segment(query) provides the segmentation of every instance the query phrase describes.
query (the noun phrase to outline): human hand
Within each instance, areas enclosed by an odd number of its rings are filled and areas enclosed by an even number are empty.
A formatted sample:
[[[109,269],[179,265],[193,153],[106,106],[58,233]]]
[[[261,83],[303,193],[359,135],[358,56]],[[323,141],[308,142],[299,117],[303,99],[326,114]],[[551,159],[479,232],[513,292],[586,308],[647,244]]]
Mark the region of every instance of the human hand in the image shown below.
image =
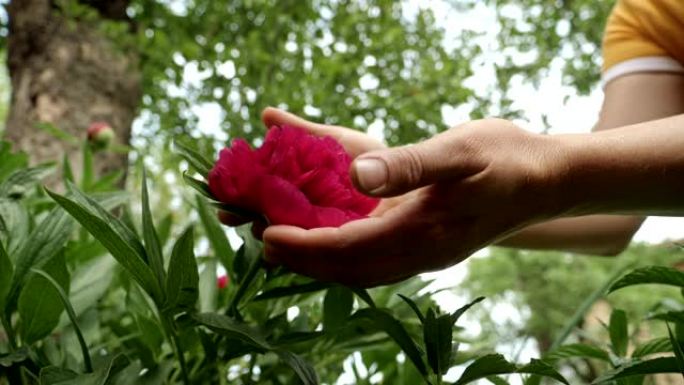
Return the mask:
[[[558,192],[557,173],[563,170],[560,153],[562,148],[550,137],[527,133],[506,120],[492,119],[469,122],[415,145],[386,149],[377,142],[353,130],[313,124],[276,110],[269,110],[263,114],[268,125],[288,123],[309,129],[314,133],[334,136],[356,157],[351,170],[352,179],[359,190],[369,195],[385,198],[369,218],[349,222],[338,228],[319,228],[308,230],[290,226],[269,226],[263,233],[267,260],[272,263],[283,264],[293,271],[325,281],[335,281],[355,286],[374,286],[398,281],[422,272],[441,269],[459,262],[481,248],[529,224],[547,219],[560,213],[565,208],[556,199]]]

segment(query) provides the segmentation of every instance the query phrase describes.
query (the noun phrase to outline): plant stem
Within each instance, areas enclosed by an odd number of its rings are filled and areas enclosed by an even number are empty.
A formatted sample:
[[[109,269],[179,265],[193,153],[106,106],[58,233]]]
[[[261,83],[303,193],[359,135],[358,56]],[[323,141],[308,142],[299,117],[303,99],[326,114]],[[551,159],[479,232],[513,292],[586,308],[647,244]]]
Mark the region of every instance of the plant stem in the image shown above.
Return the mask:
[[[10,352],[15,352],[17,348],[16,338],[14,332],[12,328],[11,322],[4,314],[0,317],[2,324],[2,325],[7,335],[9,344]]]
[[[189,376],[187,371],[187,367],[181,345],[173,323],[173,319],[166,315],[162,315],[162,322],[171,340],[172,345],[175,353],[179,362],[184,385],[190,385]]]
[[[260,256],[252,262],[245,276],[242,280],[235,294],[230,303],[226,313],[229,316],[235,317],[241,320],[241,316],[238,310],[238,306],[240,301],[245,294],[251,283],[262,265],[262,260]]]

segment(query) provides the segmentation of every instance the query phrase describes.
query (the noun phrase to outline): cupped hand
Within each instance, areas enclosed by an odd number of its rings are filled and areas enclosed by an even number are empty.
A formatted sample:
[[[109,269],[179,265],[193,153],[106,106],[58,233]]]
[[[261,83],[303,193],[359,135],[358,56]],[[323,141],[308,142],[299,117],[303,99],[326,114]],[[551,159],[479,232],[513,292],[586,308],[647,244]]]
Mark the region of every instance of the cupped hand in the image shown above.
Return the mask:
[[[290,226],[269,226],[263,233],[267,260],[272,263],[281,264],[298,273],[322,280],[340,282],[348,285],[370,287],[399,281],[419,273],[441,269],[456,264],[480,249],[527,225],[559,215],[564,209],[560,197],[558,178],[563,169],[563,147],[551,137],[528,133],[507,121],[498,119],[488,119],[467,123],[449,130],[421,143],[395,148],[372,147],[370,139],[345,129],[314,126],[322,132],[328,132],[348,141],[344,146],[361,149],[352,165],[351,176],[358,189],[369,195],[383,198],[382,203],[369,218],[352,221],[338,228],[320,228],[308,230]]]

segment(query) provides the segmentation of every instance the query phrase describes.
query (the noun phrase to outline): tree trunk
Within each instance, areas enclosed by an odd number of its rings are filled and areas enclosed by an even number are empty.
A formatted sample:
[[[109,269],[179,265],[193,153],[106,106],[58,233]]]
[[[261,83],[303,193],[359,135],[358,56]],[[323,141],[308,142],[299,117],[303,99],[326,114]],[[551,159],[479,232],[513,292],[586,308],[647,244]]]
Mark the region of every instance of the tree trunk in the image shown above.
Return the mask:
[[[37,123],[46,122],[85,140],[87,127],[94,121],[106,121],[117,133],[117,143],[129,144],[131,123],[135,117],[141,96],[140,74],[136,52],[124,52],[98,30],[96,20],[81,20],[66,17],[54,0],[13,0],[6,6],[9,18],[8,64],[12,87],[11,101],[6,128],[6,136],[17,148],[27,152],[34,163],[49,161],[60,161],[64,153],[69,156],[75,173],[79,174],[82,162],[78,144],[66,143],[37,127]],[[90,0],[83,2],[96,9],[102,19],[127,20],[125,11],[129,0]],[[127,154],[103,152],[95,156],[96,170],[101,174],[114,170],[126,170]],[[57,179],[53,179],[49,184],[54,185]]]

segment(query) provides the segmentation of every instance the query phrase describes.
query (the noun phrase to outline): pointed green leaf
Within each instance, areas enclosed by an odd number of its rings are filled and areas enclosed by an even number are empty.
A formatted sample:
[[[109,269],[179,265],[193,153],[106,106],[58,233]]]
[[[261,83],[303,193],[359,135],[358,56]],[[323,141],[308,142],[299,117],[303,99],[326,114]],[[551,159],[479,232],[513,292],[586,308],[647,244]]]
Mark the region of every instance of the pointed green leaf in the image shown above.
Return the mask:
[[[549,364],[541,360],[533,359],[531,362],[517,369],[516,373],[521,373],[537,375],[552,378],[559,382],[564,384],[569,385],[568,381]]]
[[[210,205],[221,210],[237,216],[248,218],[259,218],[260,214],[252,212],[248,210],[216,201],[216,199],[210,191],[207,183],[203,181],[194,178],[188,175],[186,171],[183,174],[183,178],[187,184],[209,200]]]
[[[0,241],[0,312],[4,312],[5,306],[9,292],[11,283],[11,279],[13,274],[13,267],[8,255],[5,250],[5,249]]]
[[[609,326],[609,332],[611,343],[611,347],[614,353],[620,357],[624,357],[626,354],[628,342],[628,329],[626,313],[622,310],[616,309],[611,314]]]
[[[198,172],[204,177],[206,178],[213,166],[213,162],[206,158],[196,150],[181,141],[174,141],[174,146],[177,153],[182,157]]]
[[[455,324],[460,317],[469,309],[476,304],[480,302],[486,298],[484,297],[479,297],[467,304],[458,309],[453,313],[451,315],[452,324]]]
[[[212,248],[217,258],[226,269],[231,280],[236,282],[238,278],[234,275],[232,267],[234,256],[233,250],[230,246],[228,239],[224,231],[222,226],[218,220],[215,210],[212,210],[202,197],[198,196],[196,198],[199,215]]]
[[[669,323],[666,324],[668,331],[669,338],[673,352],[675,353],[675,357],[680,371],[684,376],[684,353],[682,349],[681,343],[676,339],[671,330]]]
[[[218,290],[217,283],[217,262],[213,258],[204,263],[204,269],[200,275],[199,288],[200,312],[211,312],[216,311],[217,307]]]
[[[417,316],[422,324],[424,324],[425,318],[423,315],[415,302],[409,298],[401,294],[397,294],[403,301],[407,303]]]
[[[597,347],[590,345],[577,343],[579,344],[574,344],[564,345],[545,355],[544,359],[547,360],[554,361],[567,358],[593,358],[608,362],[610,362],[610,356],[607,352]]]
[[[26,194],[30,190],[36,187],[42,179],[54,171],[54,164],[49,163],[34,167],[26,168],[17,170],[10,175],[5,181],[0,184],[0,197],[20,197]]]
[[[82,195],[78,190],[74,188],[74,197],[70,198],[48,191],[49,195],[95,237],[128,272],[136,281],[153,299],[158,300],[162,298],[160,286],[156,280],[150,267],[145,263],[146,257],[144,253],[144,249],[137,238],[120,220],[109,213],[95,202]]]
[[[452,350],[452,329],[454,324],[449,314],[436,316],[433,309],[428,309],[424,320],[423,329],[423,335],[428,362],[434,373],[444,375],[448,370],[450,365]]]
[[[229,317],[223,315],[212,313],[202,313],[193,315],[193,319],[216,333],[238,340],[255,348],[262,352],[270,350],[272,347],[261,334],[244,323],[240,323]]]
[[[383,331],[395,341],[420,373],[425,377],[427,376],[427,369],[423,360],[422,355],[416,344],[405,329],[402,323],[386,311],[378,308],[365,308],[359,310],[352,315],[352,320],[364,320],[370,322],[375,328]]]
[[[275,352],[280,358],[284,362],[290,366],[295,372],[304,385],[317,385],[319,382],[318,377],[313,367],[303,359],[297,355],[288,351],[276,350]]]
[[[165,281],[164,263],[161,246],[159,240],[153,221],[149,203],[149,197],[147,185],[147,176],[145,168],[143,166],[142,187],[142,231],[150,266],[161,286]]]
[[[516,365],[510,363],[500,354],[490,354],[478,358],[467,367],[459,379],[455,383],[455,385],[463,385],[477,380],[482,378],[486,378],[493,375],[515,373],[517,369]]]
[[[670,342],[669,338],[663,337],[661,338],[656,338],[648,341],[636,347],[633,352],[632,355],[633,358],[639,358],[653,354],[659,353],[670,352],[672,351],[672,346]]]
[[[57,292],[64,308],[65,308],[72,325],[77,336],[78,341],[81,348],[86,373],[92,371],[92,363],[88,349],[80,327],[77,321],[77,317],[65,291],[60,283],[59,283],[49,274],[45,271],[37,269],[32,269],[33,272],[41,276],[51,284],[53,289]]]
[[[494,385],[510,385],[508,382],[500,377],[496,376],[490,376],[485,379]]]
[[[632,271],[612,284],[608,292],[613,292],[619,289],[635,285],[646,284],[660,284],[676,286],[684,289],[684,273],[676,269],[663,266],[651,266],[649,267],[640,268]]]
[[[84,191],[88,191],[93,183],[94,179],[93,152],[90,145],[86,142],[84,142],[82,148],[82,172],[81,189]]]
[[[21,333],[22,339],[26,344],[31,344],[47,336],[58,324],[64,307],[60,299],[59,293],[55,291],[51,283],[39,275],[30,275],[21,291],[18,301],[18,310],[21,322]],[[54,258],[44,265],[43,269],[58,282],[66,292],[69,286],[69,278],[63,253],[59,253],[58,257]]]
[[[167,304],[164,308],[180,310],[194,309],[197,301],[199,289],[199,275],[196,260],[193,249],[194,240],[192,226],[183,233],[174,246],[169,264],[168,275],[166,283],[167,299]]]
[[[333,285],[330,283],[318,281],[314,281],[308,283],[297,285],[278,287],[273,288],[265,291],[255,297],[253,301],[260,301],[269,299],[273,299],[314,292],[320,291],[328,288]]]
[[[373,308],[377,306],[367,290],[363,288],[355,287],[350,287],[349,289],[368,305],[368,306]]]
[[[69,158],[67,154],[63,154],[62,167],[62,176],[66,187],[68,181],[69,182],[74,183],[75,181],[71,164],[69,160]]]
[[[11,144],[6,141],[0,141],[0,159],[2,159],[2,162],[0,162],[0,182],[4,181],[6,177],[16,170],[20,168],[25,168],[28,163],[28,156],[22,152],[12,153],[11,148]]]
[[[342,326],[346,323],[347,319],[351,313],[353,305],[353,294],[347,287],[337,285],[328,289],[324,298],[323,307],[323,326],[325,331],[331,331]]]
[[[612,381],[633,376],[663,373],[680,373],[679,365],[675,357],[661,357],[643,361],[636,361],[623,365],[600,376],[593,381],[592,384],[603,384]]]

